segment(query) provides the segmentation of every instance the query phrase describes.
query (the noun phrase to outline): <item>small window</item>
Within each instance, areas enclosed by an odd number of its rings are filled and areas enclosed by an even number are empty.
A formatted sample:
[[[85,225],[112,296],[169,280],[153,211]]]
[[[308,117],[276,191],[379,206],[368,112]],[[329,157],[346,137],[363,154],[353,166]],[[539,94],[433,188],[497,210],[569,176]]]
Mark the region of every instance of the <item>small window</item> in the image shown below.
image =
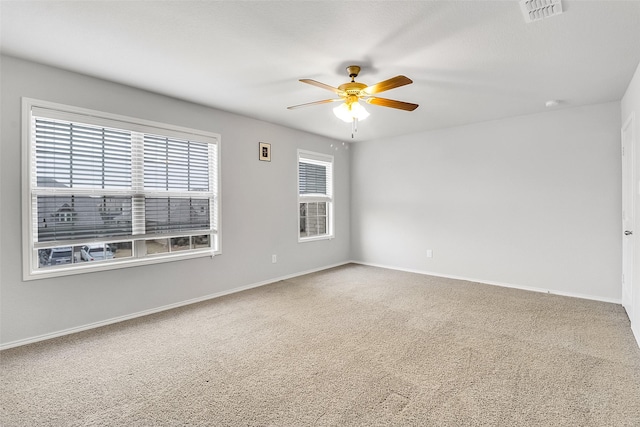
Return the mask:
[[[23,114],[26,131],[24,175],[25,184],[24,207],[25,279],[55,276],[200,256],[209,256],[219,252],[218,229],[219,202],[218,197],[219,135],[35,100],[23,99]]]
[[[326,155],[298,150],[298,187],[299,227],[299,241],[304,241],[329,238],[333,237],[333,190],[332,186],[333,176],[333,157]]]

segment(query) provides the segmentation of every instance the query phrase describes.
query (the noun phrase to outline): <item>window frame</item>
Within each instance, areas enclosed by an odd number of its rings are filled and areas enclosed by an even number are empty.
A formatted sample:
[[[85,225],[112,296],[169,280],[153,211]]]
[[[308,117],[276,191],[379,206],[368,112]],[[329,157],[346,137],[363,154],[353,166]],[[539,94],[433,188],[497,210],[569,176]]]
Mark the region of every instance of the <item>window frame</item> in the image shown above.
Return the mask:
[[[100,271],[204,257],[211,257],[221,254],[222,233],[221,228],[221,135],[216,133],[83,108],[30,98],[22,97],[22,184],[21,188],[22,206],[22,251],[23,281],[64,276]],[[187,235],[209,235],[209,247],[154,254],[146,253],[145,230],[132,229],[131,234],[126,236],[113,236],[97,239],[82,239],[73,242],[69,245],[81,247],[88,244],[105,244],[115,242],[131,242],[131,257],[92,263],[71,263],[67,265],[41,269],[38,249],[46,245],[38,244],[33,219],[37,212],[32,206],[32,198],[39,188],[32,183],[36,172],[33,124],[33,109],[50,111],[52,117],[67,121],[85,123],[96,126],[114,127],[114,123],[127,130],[136,133],[158,134],[171,138],[186,139],[215,145],[212,163],[214,170],[210,172],[210,180],[213,184],[208,193],[213,201],[210,208],[211,222],[209,228],[196,232],[173,233],[161,237],[167,239]],[[140,190],[140,186],[133,183],[131,189],[122,193],[135,193],[143,198],[156,196],[158,192],[151,190]],[[70,241],[51,242],[51,247],[67,246]],[[131,157],[133,162],[136,155],[133,151],[143,151],[140,145],[136,150],[133,143]],[[102,190],[102,193],[118,194],[119,190]],[[79,195],[89,194],[90,191],[80,189]],[[174,197],[170,191],[164,197]],[[136,197],[131,196],[131,204],[135,202]],[[140,177],[145,173],[138,171]]]
[[[301,243],[322,240],[329,240],[334,238],[334,191],[333,187],[334,175],[334,156],[316,152],[299,149],[297,151],[296,175],[297,189],[297,210],[296,218],[298,243]],[[326,223],[327,231],[325,234],[301,237],[300,233],[300,223],[301,219],[300,212],[300,203],[312,203],[315,202],[327,202],[326,217]],[[314,195],[302,195],[300,192],[300,166],[301,160],[306,160],[306,163],[316,164],[320,164],[327,167],[326,195],[312,194]]]

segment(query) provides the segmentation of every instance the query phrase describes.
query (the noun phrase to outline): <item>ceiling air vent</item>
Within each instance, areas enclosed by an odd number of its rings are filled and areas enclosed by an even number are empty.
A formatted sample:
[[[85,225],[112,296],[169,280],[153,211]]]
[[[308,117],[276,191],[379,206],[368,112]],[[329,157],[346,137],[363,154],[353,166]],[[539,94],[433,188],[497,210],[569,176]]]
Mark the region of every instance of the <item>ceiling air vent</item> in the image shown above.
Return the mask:
[[[563,12],[562,7],[561,0],[520,0],[520,5],[526,22],[529,23],[560,14]]]

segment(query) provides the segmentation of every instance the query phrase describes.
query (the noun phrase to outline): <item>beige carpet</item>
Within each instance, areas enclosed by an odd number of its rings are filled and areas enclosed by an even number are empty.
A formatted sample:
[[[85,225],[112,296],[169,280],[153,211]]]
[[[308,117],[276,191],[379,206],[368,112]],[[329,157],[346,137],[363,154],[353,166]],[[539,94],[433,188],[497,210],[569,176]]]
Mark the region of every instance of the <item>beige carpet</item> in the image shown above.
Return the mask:
[[[232,426],[388,426],[640,426],[640,351],[633,339],[625,313],[619,305],[509,289],[356,265],[348,265],[131,321],[1,352],[1,426],[178,426],[191,425]]]

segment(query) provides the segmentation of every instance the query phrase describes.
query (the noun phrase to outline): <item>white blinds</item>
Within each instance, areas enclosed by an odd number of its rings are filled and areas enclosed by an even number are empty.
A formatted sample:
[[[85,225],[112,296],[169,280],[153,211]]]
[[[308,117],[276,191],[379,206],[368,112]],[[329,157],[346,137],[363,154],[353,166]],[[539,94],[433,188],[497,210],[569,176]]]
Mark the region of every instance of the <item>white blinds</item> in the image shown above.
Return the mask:
[[[215,232],[217,221],[216,178],[217,146],[209,137],[191,141],[193,134],[185,133],[186,138],[179,138],[175,130],[162,135],[163,129],[146,127],[110,119],[102,120],[93,116],[87,116],[86,124],[79,113],[69,113],[74,120],[64,120],[65,112],[34,107],[32,120],[31,201],[34,242],[64,242],[102,240],[116,236],[144,235],[146,239],[157,235],[174,235]],[[119,124],[122,128],[112,127]]]
[[[208,230],[210,227],[210,200],[206,198],[197,199],[193,198],[165,197],[167,198],[145,198],[145,232],[150,235],[155,234],[178,234],[198,230]]]
[[[300,194],[327,194],[327,179],[326,166],[314,164],[305,163],[301,161],[299,165],[299,188]]]
[[[145,200],[145,231],[146,235],[171,234],[211,229],[211,213],[214,200],[209,190],[212,168],[210,162],[209,150],[213,148],[210,144],[179,139],[145,134],[143,139],[144,143],[144,189],[152,191],[153,197],[149,195]]]
[[[121,195],[131,191],[131,132],[127,131],[42,117],[33,117],[33,141],[35,156],[35,166],[32,177],[33,188],[32,197],[32,209],[38,213],[35,217],[38,242],[77,240],[91,240],[115,236],[131,235],[131,196]]]
[[[38,242],[74,240],[93,240],[116,236],[127,236],[132,234],[131,211],[131,197],[111,196],[96,197],[69,195],[46,196],[42,195],[36,197],[38,220]]]
[[[312,153],[308,155],[300,151],[298,166],[298,182],[299,194],[301,197],[306,196],[323,196],[330,199],[332,196],[332,157],[328,156],[324,160],[320,160],[318,154]]]
[[[152,189],[194,191],[200,191],[205,192],[209,190],[209,177],[208,144],[204,143],[144,134],[144,189]]]
[[[70,188],[131,189],[131,133],[126,131],[35,117],[35,140],[37,187]]]

